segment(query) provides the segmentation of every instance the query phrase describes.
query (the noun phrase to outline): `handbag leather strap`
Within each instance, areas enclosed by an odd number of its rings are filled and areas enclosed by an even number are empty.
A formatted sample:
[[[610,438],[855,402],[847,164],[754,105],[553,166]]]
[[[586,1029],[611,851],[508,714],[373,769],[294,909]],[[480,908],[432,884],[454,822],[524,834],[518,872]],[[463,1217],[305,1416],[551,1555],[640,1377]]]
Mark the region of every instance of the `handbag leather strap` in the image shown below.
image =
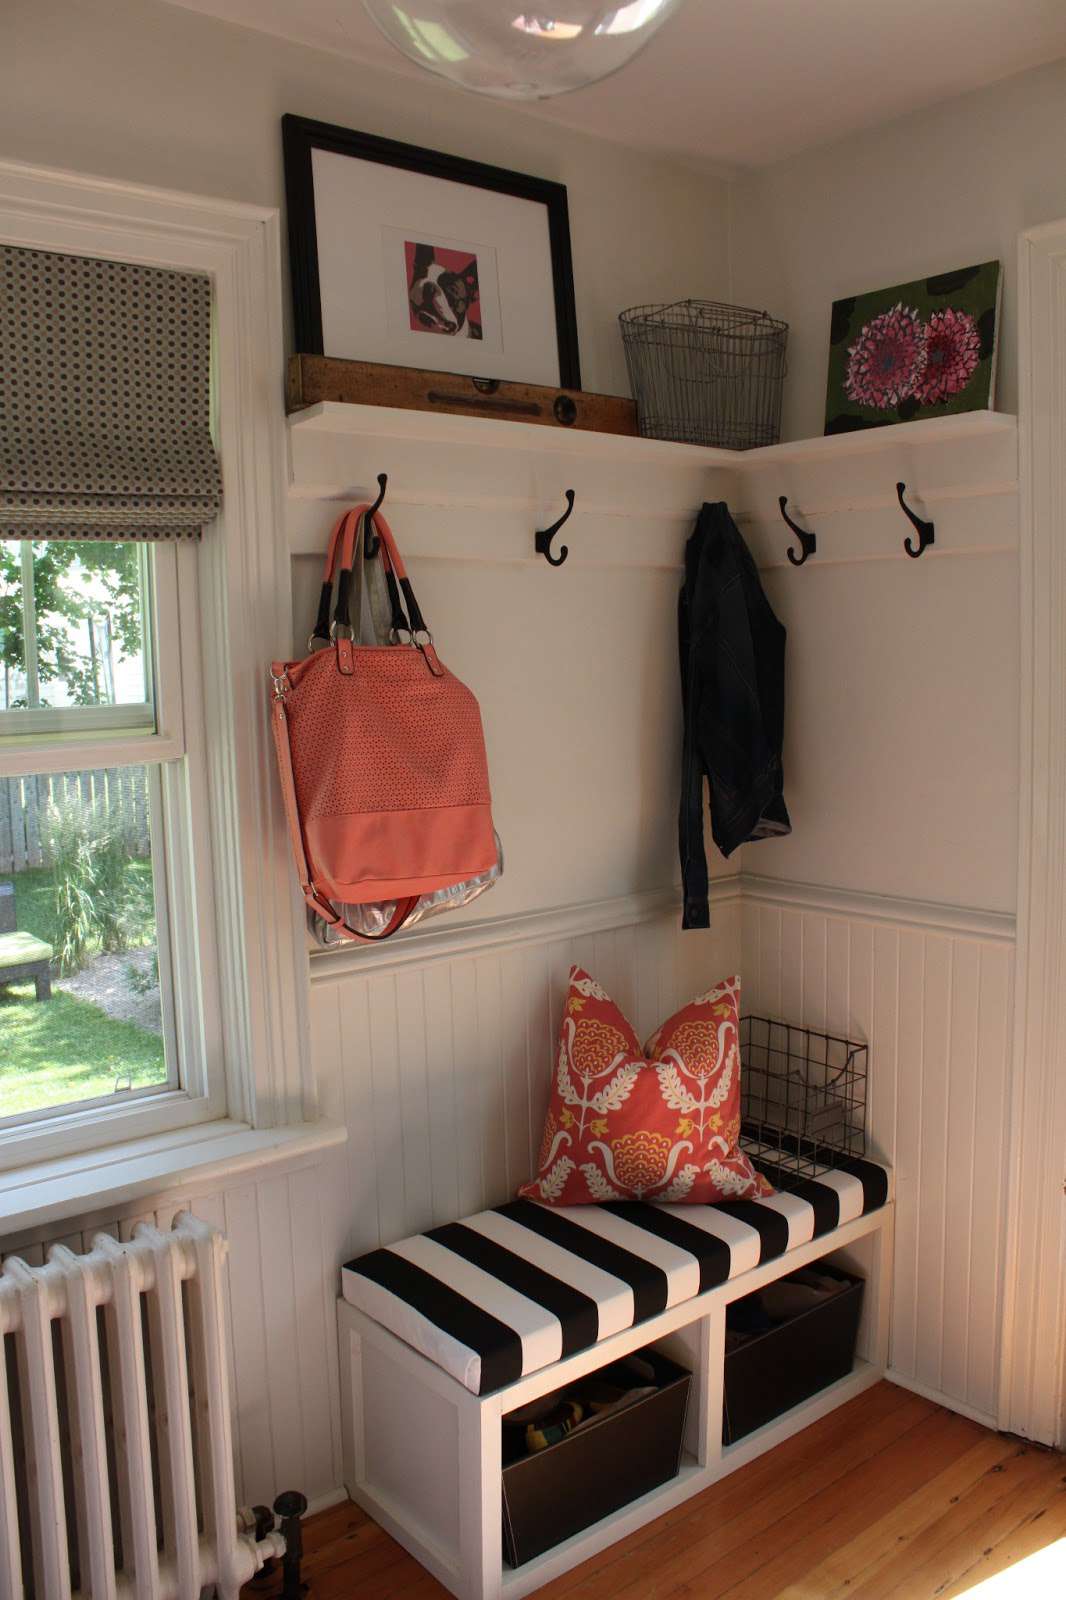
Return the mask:
[[[316,619],[309,643],[311,649],[317,640],[327,644],[330,639],[330,615],[335,579],[337,583],[337,602],[334,612],[334,623],[349,625],[349,600],[353,569],[358,579],[362,574],[363,564],[357,559],[362,530],[358,525],[370,508],[363,504],[343,513],[334,524],[328,545]],[[405,593],[410,587],[393,540],[392,553],[400,563],[402,579],[396,577],[389,557],[383,555],[381,564],[372,570],[380,577],[383,573],[389,593],[393,629],[413,632],[417,628],[424,628],[423,618],[412,593],[410,598],[414,608],[410,623],[401,606],[398,582],[405,587]]]
[[[357,513],[348,510],[339,517],[332,528],[327,550],[324,573],[316,619],[309,642],[309,648],[313,648],[315,640],[325,643],[329,642],[329,616],[332,599],[335,565],[339,542],[342,530],[350,517]]]
[[[382,562],[360,560],[360,546],[364,549],[369,536],[365,514],[357,532],[354,552],[351,597],[352,638],[354,643],[384,646],[392,641],[397,622],[392,599],[388,592]]]
[[[382,514],[378,511],[372,517],[372,528],[378,539],[378,547],[392,611],[392,628],[394,635],[405,631],[420,651],[434,676],[443,676],[443,670],[390,527]],[[351,641],[341,636],[341,627],[351,634],[350,612],[352,568],[359,565],[358,554],[364,531],[363,523],[369,518],[370,506],[362,505],[349,512],[334,529],[327,558],[328,581],[332,582],[332,572],[338,558],[337,597],[333,620],[339,671],[348,674],[354,670]],[[323,598],[327,594],[324,581]]]

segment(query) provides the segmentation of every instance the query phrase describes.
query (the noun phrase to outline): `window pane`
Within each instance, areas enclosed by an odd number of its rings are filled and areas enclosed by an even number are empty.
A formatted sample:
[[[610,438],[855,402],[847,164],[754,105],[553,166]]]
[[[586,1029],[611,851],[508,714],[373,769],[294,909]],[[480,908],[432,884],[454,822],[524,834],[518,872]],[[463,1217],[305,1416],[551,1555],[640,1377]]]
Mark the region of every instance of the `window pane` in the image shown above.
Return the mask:
[[[170,1083],[164,1038],[151,841],[154,769],[137,767],[0,779],[0,1119],[76,1105],[106,1097],[122,1102]]]
[[[151,698],[147,646],[147,564],[151,554],[141,545],[86,540],[30,542],[0,540],[0,654],[4,671],[0,684],[0,710],[144,705]]]
[[[2,666],[2,679],[0,683],[0,709],[23,708],[29,704],[26,670],[23,607],[23,589],[20,541],[0,540],[0,662]]]

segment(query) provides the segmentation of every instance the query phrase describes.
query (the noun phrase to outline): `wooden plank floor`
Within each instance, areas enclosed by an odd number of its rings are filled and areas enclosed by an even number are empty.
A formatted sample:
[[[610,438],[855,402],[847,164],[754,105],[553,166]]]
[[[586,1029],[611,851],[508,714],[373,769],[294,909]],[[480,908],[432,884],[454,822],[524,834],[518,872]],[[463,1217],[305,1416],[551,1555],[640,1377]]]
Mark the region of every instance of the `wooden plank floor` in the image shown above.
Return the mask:
[[[957,1600],[981,1582],[1066,1538],[1066,1457],[993,1432],[889,1383],[881,1383],[780,1446],[539,1591],[548,1600],[844,1600]],[[308,1520],[305,1539],[312,1600],[445,1600],[447,1592],[359,1509],[346,1503]],[[1066,1544],[1036,1575],[1009,1593],[1040,1600],[1066,1597]],[[273,1583],[244,1590],[249,1599],[277,1592]],[[1045,1566],[1061,1555],[1063,1564],[1049,1577]]]

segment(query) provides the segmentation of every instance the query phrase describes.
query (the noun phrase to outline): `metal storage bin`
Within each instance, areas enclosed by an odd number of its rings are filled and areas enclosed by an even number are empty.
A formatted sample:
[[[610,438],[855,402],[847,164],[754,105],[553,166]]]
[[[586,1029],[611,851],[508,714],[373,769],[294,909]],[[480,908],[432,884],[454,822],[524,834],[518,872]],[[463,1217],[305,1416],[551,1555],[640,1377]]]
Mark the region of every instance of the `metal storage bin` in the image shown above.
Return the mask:
[[[779,442],[783,382],[786,372],[787,324],[766,312],[709,301],[689,299],[666,305],[642,305],[622,312],[619,319],[641,435],[646,437],[742,450]]]
[[[726,1352],[724,1383],[723,1444],[731,1445],[849,1374],[853,1369],[863,1301],[864,1281],[819,1261],[817,1270],[842,1281],[842,1292]]]
[[[752,1156],[761,1156],[775,1164],[774,1185],[783,1189],[834,1165],[842,1157],[863,1157],[866,1149],[865,1125],[868,1066],[867,1044],[759,1016],[744,1015],[740,1022],[742,1145]]]
[[[503,1545],[506,1564],[516,1568],[676,1476],[680,1469],[691,1375],[656,1349],[646,1349],[637,1353],[655,1368],[657,1391],[621,1410],[585,1426],[537,1454],[506,1459],[503,1469]],[[611,1376],[611,1366],[603,1368],[603,1376]]]

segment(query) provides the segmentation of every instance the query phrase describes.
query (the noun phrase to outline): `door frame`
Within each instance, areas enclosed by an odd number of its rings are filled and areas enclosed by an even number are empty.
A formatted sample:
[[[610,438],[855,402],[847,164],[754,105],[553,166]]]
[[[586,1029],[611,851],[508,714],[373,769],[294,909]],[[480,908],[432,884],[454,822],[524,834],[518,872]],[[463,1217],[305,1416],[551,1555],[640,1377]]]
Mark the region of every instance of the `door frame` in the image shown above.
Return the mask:
[[[1000,1358],[999,1427],[1059,1447],[1066,1445],[1066,1201],[1063,1184],[1066,1167],[1066,447],[1066,219],[1023,232],[1019,241],[1019,426],[1021,651],[1019,865],[1012,1092],[1007,1202],[1004,1308]]]

